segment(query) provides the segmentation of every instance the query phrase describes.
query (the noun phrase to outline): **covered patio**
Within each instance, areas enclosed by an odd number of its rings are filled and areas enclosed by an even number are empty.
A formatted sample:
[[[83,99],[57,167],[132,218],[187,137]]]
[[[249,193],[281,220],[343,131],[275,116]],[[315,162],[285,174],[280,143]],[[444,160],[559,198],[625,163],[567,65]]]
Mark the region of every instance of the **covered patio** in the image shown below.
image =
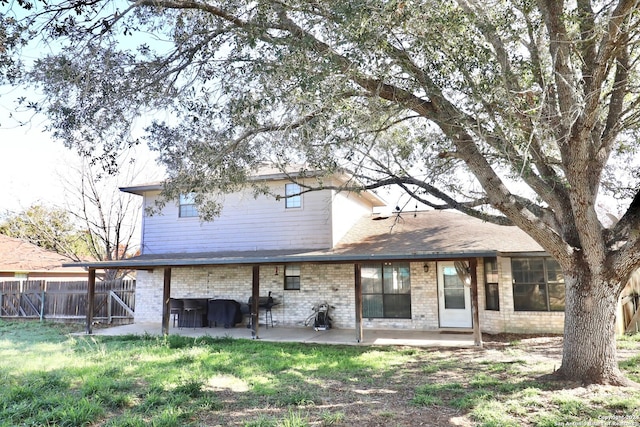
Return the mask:
[[[482,348],[482,339],[479,320],[478,299],[477,259],[496,254],[485,251],[448,254],[436,253],[364,254],[359,251],[335,254],[335,251],[254,251],[247,252],[184,254],[170,254],[150,256],[141,256],[127,260],[77,263],[88,269],[88,303],[86,325],[86,334],[93,334],[93,306],[96,278],[96,270],[117,268],[149,271],[158,270],[162,271],[162,314],[158,323],[147,324],[138,322],[129,326],[140,333],[156,333],[166,335],[171,333],[188,334],[197,334],[198,329],[204,335],[217,333],[214,328],[176,328],[171,326],[172,272],[184,267],[221,266],[251,266],[251,283],[247,285],[253,302],[250,307],[250,329],[242,328],[242,333],[232,329],[222,329],[222,336],[239,333],[242,337],[280,341],[291,341],[306,342],[304,333],[313,332],[309,340],[319,339],[322,343],[320,331],[308,330],[301,328],[260,328],[259,323],[261,290],[260,277],[260,269],[269,266],[293,263],[349,264],[353,266],[355,310],[353,314],[355,318],[355,328],[325,331],[337,343],[364,344],[391,343],[400,337],[430,346],[440,341],[457,342],[460,337],[457,333],[447,339],[443,339],[445,331],[405,330],[386,330],[386,338],[376,334],[375,329],[364,329],[362,308],[363,302],[361,267],[363,263],[375,261],[387,262],[394,261],[410,261],[424,263],[437,260],[467,260],[471,291],[472,325],[471,344]],[[153,332],[140,329],[144,327],[153,328]]]
[[[378,330],[368,330],[360,342],[354,340],[355,333],[354,329],[333,329],[316,331],[312,328],[293,328],[276,326],[278,327],[261,328],[259,340],[271,342],[295,342],[311,344],[362,345],[382,346],[391,345],[421,347],[445,347],[466,348],[475,346],[473,332],[420,331]],[[231,328],[216,327],[182,328],[169,326],[169,334],[191,337],[204,337],[246,339],[252,339],[252,330],[243,326]],[[143,335],[162,336],[163,332],[162,323],[139,323],[103,328],[93,328],[93,335],[108,336]]]

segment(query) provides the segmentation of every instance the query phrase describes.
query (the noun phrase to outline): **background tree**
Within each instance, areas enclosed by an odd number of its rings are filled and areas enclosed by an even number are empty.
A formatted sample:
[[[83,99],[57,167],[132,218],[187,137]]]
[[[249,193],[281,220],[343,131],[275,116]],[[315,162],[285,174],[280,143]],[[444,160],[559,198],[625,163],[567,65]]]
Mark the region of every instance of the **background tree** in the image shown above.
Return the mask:
[[[77,226],[69,212],[63,209],[36,204],[19,213],[5,213],[5,218],[0,225],[0,234],[21,239],[69,258],[70,261],[78,261],[86,259],[92,254],[86,243],[86,232]]]
[[[265,162],[285,169],[293,163],[329,173],[346,169],[360,180],[351,182],[350,190],[374,189],[394,183],[433,209],[453,209],[500,224],[515,224],[535,239],[559,262],[565,276],[566,314],[563,360],[557,376],[588,382],[626,384],[617,366],[614,327],[615,309],[622,282],[640,264],[640,218],[637,168],[639,11],[635,0],[597,1],[518,0],[481,2],[475,0],[379,1],[367,0],[313,2],[289,1],[140,0],[126,5],[108,1],[60,1],[38,10],[31,25],[42,21],[62,50],[38,62],[30,75],[48,96],[43,102],[57,136],[67,144],[100,158],[133,141],[127,134],[135,118],[169,110],[171,117],[148,126],[147,142],[158,151],[172,178],[164,193],[168,198],[182,192],[198,192],[203,214],[216,214],[217,202],[203,196],[216,190],[229,191],[246,184],[247,177]],[[608,229],[594,208],[604,195],[620,205],[620,221]]]
[[[5,220],[0,223],[0,233],[27,241],[48,250],[54,251],[74,261],[78,261],[90,259],[102,261],[125,259],[138,253],[138,229],[141,207],[139,197],[119,192],[119,183],[129,183],[136,179],[136,163],[131,159],[117,163],[117,173],[111,174],[105,173],[105,165],[93,164],[86,158],[81,158],[77,166],[67,165],[67,169],[60,178],[65,185],[65,205],[61,207],[48,207],[40,204],[34,205],[20,213],[5,213]],[[103,280],[112,280],[125,276],[129,271],[123,270],[106,270]]]
[[[92,258],[101,261],[125,259],[138,253],[139,222],[141,210],[141,203],[138,196],[119,192],[119,183],[130,183],[135,180],[137,167],[134,160],[124,161],[120,155],[119,162],[109,167],[116,167],[117,173],[109,174],[105,172],[105,166],[93,163],[86,158],[81,159],[79,166],[66,174],[67,178],[63,178],[67,190],[66,209],[86,232],[83,236],[85,244]],[[105,270],[105,281],[121,277],[130,272],[123,270]]]

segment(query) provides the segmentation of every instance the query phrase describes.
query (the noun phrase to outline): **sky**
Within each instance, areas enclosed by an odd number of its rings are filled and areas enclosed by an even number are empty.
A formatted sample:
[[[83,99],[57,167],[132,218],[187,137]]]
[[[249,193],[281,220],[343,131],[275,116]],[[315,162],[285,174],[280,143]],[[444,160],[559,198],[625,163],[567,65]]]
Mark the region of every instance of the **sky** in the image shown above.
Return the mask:
[[[0,116],[0,183],[0,214],[9,211],[18,211],[23,210],[35,203],[42,202],[47,204],[58,202],[63,197],[64,189],[60,182],[58,174],[72,158],[72,153],[65,149],[61,143],[54,142],[42,128],[42,125],[35,124],[23,127],[16,127],[8,117],[6,107],[4,104]]]
[[[31,124],[19,128],[8,116],[9,107],[7,105],[12,97],[3,92],[0,97],[0,217],[8,212],[15,213],[23,211],[35,204],[42,204],[50,206],[64,207],[66,197],[65,178],[70,177],[70,166],[78,164],[78,155],[73,151],[68,149],[59,141],[54,140],[44,129],[45,122],[43,118],[34,118]],[[135,179],[147,182],[160,179],[162,175],[160,167]],[[149,169],[155,169],[154,155],[145,149],[140,149],[136,155],[148,162]],[[125,185],[142,183],[137,181],[121,184]]]
[[[44,129],[47,120],[43,117],[31,117],[31,113],[21,114],[15,111],[15,100],[20,96],[26,96],[30,99],[38,99],[31,96],[33,92],[20,87],[5,86],[0,86],[0,219],[9,212],[14,213],[22,211],[35,204],[41,204],[64,207],[65,203],[65,191],[64,178],[70,176],[70,165],[79,165],[79,156],[67,148],[59,141],[54,140]],[[154,156],[144,147],[135,154],[148,165],[149,172],[137,177],[145,182],[162,179],[162,170],[155,166]],[[36,37],[21,53],[21,60],[28,64],[50,49],[50,45],[41,43]],[[20,19],[25,12],[19,7],[15,7],[10,3],[0,7],[0,13],[13,16]],[[16,119],[10,118],[11,114],[29,124],[24,126],[18,126]],[[141,182],[132,182],[121,185],[137,184]]]

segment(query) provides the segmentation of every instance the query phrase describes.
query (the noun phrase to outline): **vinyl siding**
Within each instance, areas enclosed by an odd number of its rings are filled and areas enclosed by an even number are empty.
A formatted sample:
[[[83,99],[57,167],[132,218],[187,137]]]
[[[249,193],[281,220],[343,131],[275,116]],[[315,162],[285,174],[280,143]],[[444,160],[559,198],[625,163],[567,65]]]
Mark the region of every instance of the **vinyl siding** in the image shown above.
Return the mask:
[[[339,192],[334,195],[331,208],[333,213],[332,216],[332,246],[334,246],[364,215],[371,215],[372,209],[370,205],[363,197],[356,193],[350,192]]]
[[[319,249],[332,247],[332,223],[331,216],[332,192],[330,190],[307,193],[302,196],[302,208],[286,209],[284,200],[277,200],[262,195],[255,199],[250,192],[236,193],[224,196],[222,202],[224,206],[220,216],[211,222],[203,222],[198,218],[178,218],[178,203],[168,203],[160,214],[145,217],[143,223],[143,253],[148,254],[201,252],[227,250],[235,251],[289,249]],[[158,196],[158,192],[145,194],[144,206],[153,206]],[[284,181],[271,184],[275,191],[284,192]],[[361,216],[361,211],[347,214]]]

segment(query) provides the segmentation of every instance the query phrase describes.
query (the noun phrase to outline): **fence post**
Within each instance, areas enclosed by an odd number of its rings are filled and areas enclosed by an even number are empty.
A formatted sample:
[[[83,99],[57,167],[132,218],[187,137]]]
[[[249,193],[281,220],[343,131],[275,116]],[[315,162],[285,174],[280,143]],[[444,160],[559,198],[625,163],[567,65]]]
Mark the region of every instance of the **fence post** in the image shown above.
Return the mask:
[[[108,290],[110,291],[107,291],[107,310],[108,324],[111,324],[112,322],[112,295],[113,291],[112,290]]]
[[[45,301],[46,291],[43,289],[41,292],[41,297],[40,316],[40,322],[42,323],[44,319]]]

